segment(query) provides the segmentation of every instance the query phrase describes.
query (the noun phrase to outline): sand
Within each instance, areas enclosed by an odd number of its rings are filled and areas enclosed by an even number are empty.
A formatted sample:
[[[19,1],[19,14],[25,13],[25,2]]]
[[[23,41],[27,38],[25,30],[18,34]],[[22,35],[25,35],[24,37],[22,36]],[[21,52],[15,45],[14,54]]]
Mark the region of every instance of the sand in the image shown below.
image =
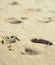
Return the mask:
[[[55,8],[54,10],[55,6],[55,0],[0,0],[0,65],[55,65]],[[42,39],[43,40],[38,42],[36,41],[32,42],[31,40],[33,39],[38,39],[38,40]],[[48,42],[48,43],[46,42],[47,40]],[[44,42],[42,41],[45,40]],[[49,43],[51,42],[52,44]]]

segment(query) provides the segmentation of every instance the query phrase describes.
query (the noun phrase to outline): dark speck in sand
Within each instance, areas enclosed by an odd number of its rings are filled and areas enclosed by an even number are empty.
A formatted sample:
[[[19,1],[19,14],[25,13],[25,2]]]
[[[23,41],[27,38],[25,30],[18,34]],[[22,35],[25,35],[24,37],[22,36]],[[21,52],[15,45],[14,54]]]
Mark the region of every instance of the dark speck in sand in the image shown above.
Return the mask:
[[[9,45],[8,48],[11,48],[11,45]]]
[[[4,44],[4,40],[2,40],[1,43]]]
[[[13,51],[15,49],[8,49],[9,51]]]
[[[12,38],[14,38],[14,36],[9,37]]]

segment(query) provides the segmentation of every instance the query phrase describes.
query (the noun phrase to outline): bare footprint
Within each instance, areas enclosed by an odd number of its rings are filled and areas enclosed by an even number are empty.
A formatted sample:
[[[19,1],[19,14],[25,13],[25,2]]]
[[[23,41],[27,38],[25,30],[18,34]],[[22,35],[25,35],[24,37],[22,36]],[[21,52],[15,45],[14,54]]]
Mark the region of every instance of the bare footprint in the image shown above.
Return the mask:
[[[24,47],[24,51],[20,54],[25,55],[38,55],[44,53],[46,48],[45,49],[46,46],[33,44],[31,43],[32,44],[28,44]]]
[[[48,45],[50,46],[54,44],[53,43],[47,40],[41,39],[33,38],[35,39],[31,39],[31,42],[36,43]]]
[[[16,18],[11,17],[13,18],[8,18],[6,21],[12,24],[18,24],[22,23],[22,21]]]
[[[52,18],[50,17],[46,17],[42,18],[36,21],[43,23],[48,23],[52,21]]]

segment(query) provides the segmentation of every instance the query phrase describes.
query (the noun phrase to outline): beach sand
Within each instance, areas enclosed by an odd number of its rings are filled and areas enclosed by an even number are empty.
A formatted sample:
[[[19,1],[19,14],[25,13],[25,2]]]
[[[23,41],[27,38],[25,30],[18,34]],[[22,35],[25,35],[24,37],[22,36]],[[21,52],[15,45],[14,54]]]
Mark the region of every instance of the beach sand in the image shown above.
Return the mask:
[[[55,8],[54,10],[55,6],[55,0],[0,0],[0,65],[55,65]]]

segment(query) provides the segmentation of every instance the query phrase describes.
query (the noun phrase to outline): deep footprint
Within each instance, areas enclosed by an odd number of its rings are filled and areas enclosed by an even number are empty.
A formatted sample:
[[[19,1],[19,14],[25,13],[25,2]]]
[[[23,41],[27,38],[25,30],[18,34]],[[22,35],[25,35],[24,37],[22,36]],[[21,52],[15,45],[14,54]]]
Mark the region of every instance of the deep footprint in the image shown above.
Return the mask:
[[[37,39],[35,38],[30,40],[34,43],[36,43],[45,44],[50,46],[54,44],[53,43],[49,41],[42,39]]]

